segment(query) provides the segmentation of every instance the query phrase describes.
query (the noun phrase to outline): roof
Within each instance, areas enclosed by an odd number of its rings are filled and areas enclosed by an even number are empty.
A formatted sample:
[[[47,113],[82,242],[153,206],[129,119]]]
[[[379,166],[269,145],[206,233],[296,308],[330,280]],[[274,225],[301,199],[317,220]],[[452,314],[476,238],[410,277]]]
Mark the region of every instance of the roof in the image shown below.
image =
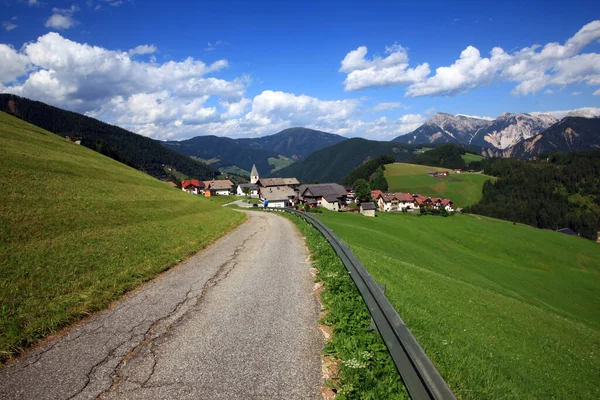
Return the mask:
[[[256,190],[258,189],[258,185],[249,183],[241,183],[243,184],[239,184],[239,187],[243,188],[241,189],[247,188],[251,190]]]
[[[295,197],[295,191],[288,186],[276,186],[274,187],[264,187],[260,189],[260,193],[261,197],[269,201],[287,200],[291,197]]]
[[[449,199],[444,199],[443,201],[442,199],[441,205],[445,207],[445,206],[450,204],[451,205],[455,204]]]
[[[555,232],[557,232],[569,235],[576,236],[577,236],[577,233],[569,228],[561,228],[563,229],[559,229]]]
[[[259,176],[258,172],[256,168],[255,164],[253,164],[252,169],[250,175],[251,176]]]
[[[298,185],[301,183],[295,178],[282,178],[284,182],[285,185]]]
[[[339,198],[347,195],[347,193],[343,186],[336,183],[327,183],[325,184],[302,185],[300,190],[300,194],[304,197],[324,197],[328,201],[335,201]]]
[[[400,201],[403,202],[410,202],[414,200],[413,195],[412,195],[408,193],[404,193],[398,192],[400,193],[381,193],[380,197],[382,198],[384,202],[390,202],[394,200]]]
[[[373,199],[377,199],[379,196],[383,194],[384,193],[380,190],[371,190],[371,196]]]
[[[258,185],[264,187],[279,186],[285,186],[284,178],[260,178],[257,183],[260,184]]]
[[[362,210],[376,210],[375,204],[372,202],[364,202],[366,203],[361,203],[361,206]]]
[[[185,189],[191,186],[194,187],[200,188],[205,187],[205,184],[204,183],[200,183],[197,179],[193,179],[191,180],[183,180],[181,186],[181,187]]]
[[[203,181],[204,184],[206,188],[217,190],[231,189],[233,187],[233,183],[229,180],[213,180],[211,181]]]

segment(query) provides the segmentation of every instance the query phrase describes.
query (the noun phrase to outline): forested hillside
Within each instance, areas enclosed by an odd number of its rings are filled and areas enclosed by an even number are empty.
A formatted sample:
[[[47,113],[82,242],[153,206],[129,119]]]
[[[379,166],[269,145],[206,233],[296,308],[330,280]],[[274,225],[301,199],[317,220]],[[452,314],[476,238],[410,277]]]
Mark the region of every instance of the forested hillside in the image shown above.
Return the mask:
[[[80,138],[82,145],[149,174],[158,178],[171,178],[170,174],[165,170],[165,166],[172,166],[179,172],[190,177],[202,179],[211,179],[219,173],[213,168],[164,147],[157,142],[149,138],[77,113],[67,111],[39,102],[30,100],[9,94],[0,94],[0,110],[16,116],[30,123],[61,136],[70,136]]]
[[[515,159],[489,159],[483,161],[485,173],[499,178],[495,183],[485,182],[483,189],[483,199],[465,211],[523,223],[541,228],[553,229],[570,228],[586,238],[596,240],[600,224],[600,150],[572,153],[554,153],[549,156],[547,161],[526,161]]]
[[[373,158],[383,155],[388,155],[393,157],[395,161],[408,162],[414,158],[413,152],[419,146],[394,142],[381,142],[368,140],[360,138],[353,138],[315,152],[302,161],[276,172],[272,176],[295,177],[304,182],[339,182],[354,169]]]

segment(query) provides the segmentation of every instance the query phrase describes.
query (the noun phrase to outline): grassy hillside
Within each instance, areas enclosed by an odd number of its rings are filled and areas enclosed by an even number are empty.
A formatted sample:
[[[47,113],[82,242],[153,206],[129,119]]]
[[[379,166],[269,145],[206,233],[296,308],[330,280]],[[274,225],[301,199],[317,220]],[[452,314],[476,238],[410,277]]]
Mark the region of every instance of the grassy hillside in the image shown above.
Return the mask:
[[[451,171],[451,175],[440,179],[429,176],[427,172],[447,170],[447,169],[412,164],[398,163],[386,165],[385,174],[389,187],[388,192],[402,192],[419,193],[423,195],[449,198],[459,207],[464,207],[473,204],[481,199],[483,185],[486,180],[494,180],[495,178],[486,175],[465,173],[459,174],[455,174]]]
[[[474,161],[482,161],[484,158],[482,156],[470,153],[466,153],[461,156],[467,165],[468,164]]]
[[[387,285],[387,296],[457,396],[464,399],[532,398],[543,399],[558,398],[562,399],[599,398],[600,388],[596,383],[600,372],[600,246],[587,240],[484,217],[461,215],[448,218],[379,213],[377,219],[342,213],[326,213],[320,218],[345,241],[377,281]]]
[[[79,138],[82,145],[130,166],[145,172],[157,178],[166,179],[171,178],[169,172],[164,170],[165,165],[171,166],[181,173],[187,176],[200,179],[212,179],[219,173],[216,169],[191,159],[164,147],[156,141],[149,138],[80,114],[60,109],[49,105],[10,94],[0,94],[0,111],[8,112],[26,121],[62,137],[66,135]]]
[[[0,362],[44,336],[107,305],[129,290],[182,260],[242,222],[244,216],[219,205],[227,199],[207,199],[187,194],[147,175],[4,113],[0,112],[0,250]]]

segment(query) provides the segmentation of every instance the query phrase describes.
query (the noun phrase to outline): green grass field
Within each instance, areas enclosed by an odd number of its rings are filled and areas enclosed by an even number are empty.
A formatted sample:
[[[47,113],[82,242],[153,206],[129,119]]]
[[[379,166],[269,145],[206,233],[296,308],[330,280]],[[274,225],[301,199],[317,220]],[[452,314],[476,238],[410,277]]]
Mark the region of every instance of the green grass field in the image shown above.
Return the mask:
[[[0,363],[39,339],[95,311],[105,307],[120,296],[206,246],[243,221],[244,215],[220,206],[233,198],[193,196],[108,158],[6,114],[0,112],[0,238]]]
[[[288,166],[296,162],[292,159],[282,155],[279,155],[277,158],[273,157],[268,158],[268,163],[272,168],[271,173],[275,172]]]
[[[588,240],[485,217],[461,215],[451,217],[425,216],[379,213],[377,218],[368,218],[360,215],[328,212],[319,217],[346,242],[376,280],[387,285],[387,296],[459,399],[596,399],[600,397],[600,387],[597,383],[600,371],[600,246]]]
[[[467,164],[473,161],[482,161],[483,159],[483,157],[482,156],[469,153],[466,153],[460,157],[467,163]]]
[[[385,176],[389,186],[388,192],[403,192],[418,193],[422,195],[449,198],[454,202],[456,207],[464,207],[473,204],[481,199],[484,181],[495,178],[486,175],[465,173],[459,174],[455,174],[450,170],[451,175],[440,179],[429,176],[427,172],[436,171],[449,170],[444,168],[439,168],[420,165],[401,163],[394,163],[385,166]]]

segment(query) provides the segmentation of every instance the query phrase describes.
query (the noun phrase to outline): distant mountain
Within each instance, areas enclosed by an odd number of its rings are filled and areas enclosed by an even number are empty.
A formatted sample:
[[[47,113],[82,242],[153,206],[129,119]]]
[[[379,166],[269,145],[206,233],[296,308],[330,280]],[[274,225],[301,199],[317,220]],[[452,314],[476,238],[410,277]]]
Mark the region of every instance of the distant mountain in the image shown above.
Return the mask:
[[[502,150],[515,145],[523,140],[528,139],[538,134],[557,122],[559,119],[547,114],[518,114],[504,113],[493,121],[491,124],[477,132],[470,143],[482,147],[490,147]]]
[[[339,143],[347,139],[341,136],[333,134],[305,128],[290,128],[272,135],[256,138],[233,139],[224,137],[210,136],[200,136],[185,140],[177,141],[161,142],[164,146],[188,156],[199,158],[208,161],[210,165],[220,169],[238,168],[248,172],[255,163],[261,175],[265,175],[274,170],[286,166],[304,158],[316,151],[334,144]]]
[[[523,140],[530,138],[536,135],[558,121],[554,116],[539,113],[531,114],[516,114],[504,113],[493,121],[462,115],[454,115],[438,112],[413,132],[397,137],[392,141],[416,144],[426,144],[449,143],[467,145],[473,145],[484,148],[505,149],[518,143]]]
[[[475,134],[492,123],[490,120],[483,119],[461,115],[454,116],[446,113],[437,113],[426,121],[423,125],[412,132],[408,134],[396,137],[393,141],[415,144],[435,144],[442,143],[469,144]]]
[[[272,151],[285,156],[296,160],[305,158],[309,155],[316,151],[347,140],[347,139],[339,135],[323,132],[306,128],[297,127],[284,130],[276,134],[257,138],[249,138],[237,139],[237,143],[251,148]]]
[[[542,132],[533,137],[520,142],[517,144],[506,149],[499,154],[489,154],[492,155],[499,155],[504,157],[527,158],[553,152],[569,152],[596,149],[600,148],[600,118],[566,117]]]
[[[315,152],[310,155],[305,159],[276,172],[272,176],[295,177],[303,182],[339,182],[354,169],[370,159],[382,155],[392,155],[396,161],[405,162],[412,160],[415,156],[414,152],[418,146],[404,143],[372,141],[360,138],[353,138]]]
[[[219,173],[214,168],[168,149],[152,139],[74,112],[66,111],[49,105],[10,94],[0,94],[0,110],[16,116],[34,125],[61,136],[70,136],[80,138],[82,145],[147,173],[158,178],[170,178],[172,174],[165,170],[167,166],[175,167],[176,171],[190,177],[202,179],[212,179]]]
[[[219,169],[224,169],[230,167],[237,167],[249,173],[254,163],[260,172],[264,174],[274,168],[269,163],[269,158],[279,158],[277,152],[260,149],[254,149],[250,147],[239,144],[238,140],[225,137],[220,137],[219,136],[200,136],[185,140],[179,141],[160,142],[163,146],[189,157],[195,157],[205,160],[212,166]]]

